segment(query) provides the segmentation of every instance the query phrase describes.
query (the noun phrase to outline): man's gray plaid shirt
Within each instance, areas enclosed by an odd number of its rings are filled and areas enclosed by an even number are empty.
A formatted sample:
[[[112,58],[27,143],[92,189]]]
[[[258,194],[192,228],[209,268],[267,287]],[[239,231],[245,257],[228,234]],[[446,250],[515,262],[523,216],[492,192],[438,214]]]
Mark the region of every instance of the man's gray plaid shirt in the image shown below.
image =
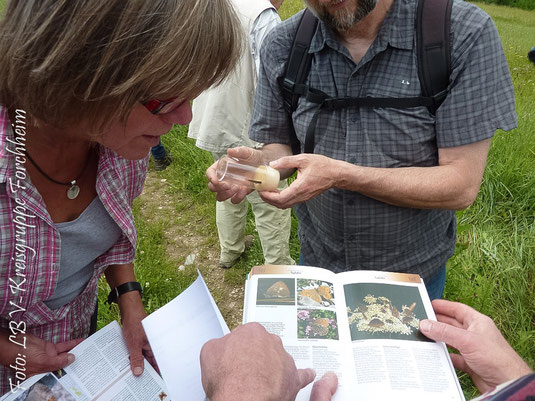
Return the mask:
[[[510,130],[516,127],[517,120],[514,108],[514,93],[511,78],[498,34],[490,17],[470,3],[455,0],[452,11],[452,69],[448,96],[434,116],[424,107],[410,109],[356,108],[321,112],[316,128],[314,153],[364,166],[388,168],[437,166],[439,148],[460,146],[491,138],[497,129]],[[299,234],[304,265],[325,267],[336,272],[359,269],[385,270],[418,273],[425,279],[432,277],[454,252],[456,237],[455,211],[407,208],[393,206],[351,191],[332,189],[294,208],[299,221]],[[307,84],[332,96],[411,97],[420,95],[416,54],[414,24],[417,2],[413,0],[395,0],[375,41],[358,65],[353,61],[348,51],[321,22],[309,49],[314,55]],[[289,144],[290,118],[284,109],[277,78],[282,75],[300,13],[276,28],[266,40],[261,52],[261,69],[256,94],[250,133],[251,138],[259,142]],[[302,146],[307,127],[317,106],[301,98],[292,120]]]

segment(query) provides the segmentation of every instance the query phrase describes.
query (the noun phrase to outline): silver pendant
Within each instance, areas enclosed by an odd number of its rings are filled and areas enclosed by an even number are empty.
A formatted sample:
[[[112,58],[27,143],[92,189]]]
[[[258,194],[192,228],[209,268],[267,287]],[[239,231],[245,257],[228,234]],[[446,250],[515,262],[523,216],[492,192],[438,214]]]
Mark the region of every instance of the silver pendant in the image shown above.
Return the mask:
[[[80,188],[74,181],[71,186],[68,190],[67,193],[67,197],[71,200],[76,199],[80,192]]]

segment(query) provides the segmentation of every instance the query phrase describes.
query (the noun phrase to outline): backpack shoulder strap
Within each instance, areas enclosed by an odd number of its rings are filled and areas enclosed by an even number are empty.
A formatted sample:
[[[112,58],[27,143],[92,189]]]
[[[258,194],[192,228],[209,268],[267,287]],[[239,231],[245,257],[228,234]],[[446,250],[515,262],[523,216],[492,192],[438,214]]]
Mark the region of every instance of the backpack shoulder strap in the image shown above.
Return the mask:
[[[317,19],[308,8],[302,14],[289,54],[286,65],[285,74],[280,79],[280,83],[284,99],[284,108],[291,114],[297,107],[298,98],[305,93],[304,85],[310,69],[311,57],[308,50],[318,24]]]
[[[303,13],[299,22],[289,54],[286,64],[284,75],[278,78],[278,81],[282,92],[284,108],[290,116],[297,108],[299,97],[307,92],[306,85],[304,85],[310,69],[311,57],[308,50],[318,24],[317,19],[307,7]],[[289,134],[292,152],[298,155],[301,151],[301,146],[292,124]]]
[[[418,72],[420,81],[422,88],[422,95],[425,97],[431,97],[435,99],[436,103],[433,107],[432,114],[436,111],[445,98],[451,70],[450,39],[450,31],[452,0],[418,0],[417,16],[416,21]]]

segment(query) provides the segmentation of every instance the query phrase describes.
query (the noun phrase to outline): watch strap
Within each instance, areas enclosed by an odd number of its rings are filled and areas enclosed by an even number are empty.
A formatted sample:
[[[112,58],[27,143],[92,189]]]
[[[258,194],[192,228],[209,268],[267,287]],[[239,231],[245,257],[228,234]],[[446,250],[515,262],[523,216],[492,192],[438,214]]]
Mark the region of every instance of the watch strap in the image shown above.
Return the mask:
[[[142,295],[142,288],[140,282],[127,282],[116,287],[111,289],[106,302],[110,305],[115,302],[116,304],[119,297],[120,296],[128,292],[135,291],[139,291],[140,295]]]

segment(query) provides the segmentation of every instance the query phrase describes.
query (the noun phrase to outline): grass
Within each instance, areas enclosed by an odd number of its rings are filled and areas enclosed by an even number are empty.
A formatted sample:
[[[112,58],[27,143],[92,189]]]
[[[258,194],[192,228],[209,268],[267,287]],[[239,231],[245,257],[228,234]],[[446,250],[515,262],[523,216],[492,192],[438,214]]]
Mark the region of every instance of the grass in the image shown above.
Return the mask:
[[[484,3],[501,5],[502,6],[507,6],[528,10],[535,10],[535,3],[531,0],[482,0]]]
[[[459,214],[458,226],[462,228],[458,237],[459,249],[450,261],[446,297],[469,304],[484,313],[491,316],[513,346],[528,362],[531,367],[535,366],[535,138],[534,100],[535,96],[535,67],[526,58],[527,51],[534,45],[532,41],[535,36],[535,12],[484,4],[477,4],[492,16],[497,25],[508,61],[516,92],[516,108],[519,120],[518,128],[509,133],[498,132],[493,140],[484,177],[479,196],[472,206]]]

